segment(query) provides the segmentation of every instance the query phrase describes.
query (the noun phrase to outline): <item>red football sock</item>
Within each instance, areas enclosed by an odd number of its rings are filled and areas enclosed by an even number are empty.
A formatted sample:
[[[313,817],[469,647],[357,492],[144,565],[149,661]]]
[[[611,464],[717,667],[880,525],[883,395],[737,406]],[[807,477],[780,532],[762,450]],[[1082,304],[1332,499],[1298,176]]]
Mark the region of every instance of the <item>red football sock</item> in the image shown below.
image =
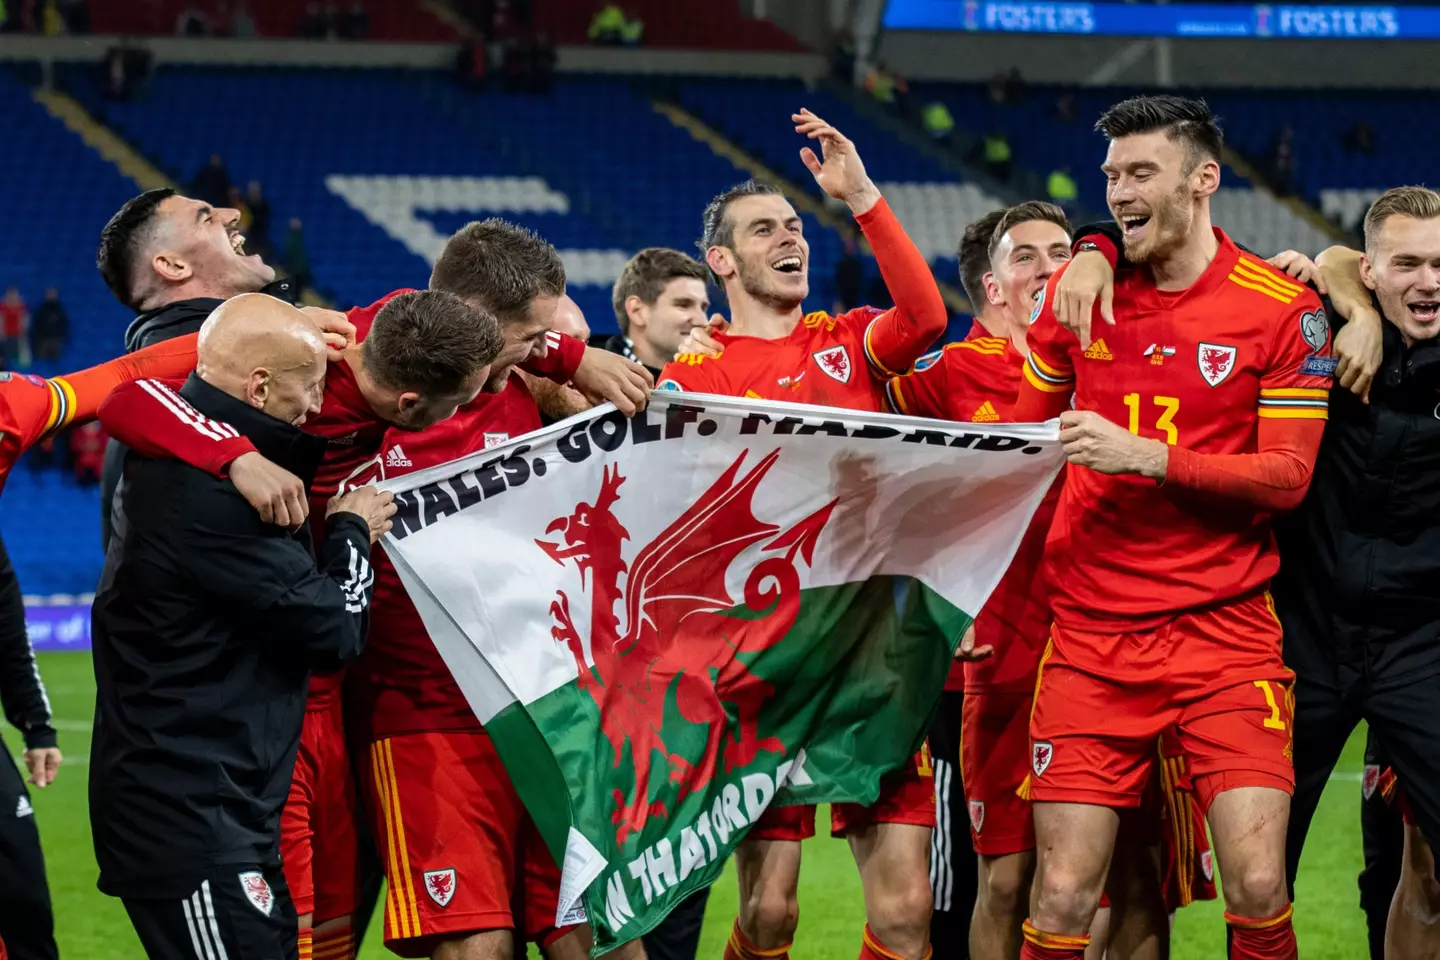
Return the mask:
[[[753,944],[742,931],[737,918],[723,955],[723,960],[789,960],[790,943],[777,948],[763,949]]]
[[[1085,951],[1090,941],[1089,936],[1073,936],[1048,933],[1038,930],[1028,920],[1022,925],[1024,940],[1020,956],[1021,960],[1083,960]]]
[[[862,944],[858,960],[906,960],[903,956],[887,948],[868,924],[864,928],[862,939]],[[933,949],[928,944],[921,960],[929,960],[933,955]]]
[[[313,960],[353,960],[355,953],[352,928],[348,925],[314,933]],[[300,960],[307,960],[303,955]]]
[[[1292,922],[1293,906],[1288,904],[1280,912],[1268,918],[1258,919],[1239,917],[1227,911],[1224,916],[1229,929],[1229,960],[1297,960],[1298,948]]]
[[[312,950],[312,930],[309,928],[301,928],[298,933],[298,952],[299,960],[312,960],[313,955]],[[3,953],[0,953],[0,957],[3,957]]]

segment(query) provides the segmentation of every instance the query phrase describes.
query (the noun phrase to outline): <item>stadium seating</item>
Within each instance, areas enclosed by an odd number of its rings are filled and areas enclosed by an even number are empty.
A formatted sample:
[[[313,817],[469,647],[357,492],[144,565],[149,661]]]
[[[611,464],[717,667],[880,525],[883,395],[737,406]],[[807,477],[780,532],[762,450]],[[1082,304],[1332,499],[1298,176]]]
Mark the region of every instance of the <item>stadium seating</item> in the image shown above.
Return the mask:
[[[638,16],[644,23],[643,43],[648,47],[750,50],[797,51],[804,49],[796,39],[771,22],[743,16],[738,0],[710,0],[704,3],[678,3],[673,0],[628,0],[620,5],[633,16]],[[535,0],[533,16],[535,26],[564,44],[583,44],[588,42],[588,29],[594,13],[603,3],[598,0]]]
[[[114,300],[93,266],[99,231],[112,212],[136,191],[131,183],[32,99],[30,89],[0,70],[0,124],[10,142],[26,145],[23,150],[0,151],[0,206],[5,212],[0,242],[0,286],[17,285],[33,310],[49,284],[59,289],[71,323],[71,346],[59,364],[37,364],[34,370],[47,375],[109,359],[118,352],[130,315]],[[0,527],[26,593],[78,593],[93,589],[101,567],[98,496],[93,487],[83,489],[54,469],[32,473],[23,459],[12,473],[0,505]]]
[[[1109,105],[1137,91],[1109,88],[1087,88],[1074,91],[1077,120],[1063,122],[1053,112],[1061,87],[1031,86],[1019,102],[1000,104],[993,103],[984,84],[916,84],[913,91],[916,100],[939,99],[947,104],[959,125],[980,136],[1002,132],[1012,147],[1015,163],[1043,174],[1069,167],[1079,187],[1081,204],[1092,210],[1105,210],[1104,181],[1097,171],[1106,151],[1103,139],[1091,129],[1094,121]],[[1240,242],[1267,254],[1291,247],[1313,255],[1332,242],[1328,236],[1263,190],[1258,190],[1237,172],[1227,166],[1222,173],[1222,190],[1214,204],[1214,219]],[[1274,114],[1251,112],[1248,93],[1210,95],[1232,144],[1245,156],[1256,157],[1256,147],[1268,134]],[[1269,101],[1272,109],[1289,100],[1274,93]],[[1303,147],[1300,152],[1302,171],[1306,161]]]
[[[596,332],[614,331],[608,291],[625,259],[641,246],[659,244],[692,250],[706,201],[743,175],[659,114],[627,80],[608,77],[563,78],[551,98],[465,92],[442,74],[413,71],[265,70],[166,67],[157,72],[147,99],[117,104],[100,99],[90,70],[64,73],[67,84],[80,100],[183,184],[216,151],[238,185],[253,179],[263,182],[273,209],[271,242],[279,245],[289,217],[301,217],[317,285],[340,303],[365,303],[399,286],[425,285],[429,265],[445,236],[468,220],[494,214],[534,227],[562,249],[572,280],[572,291]],[[829,280],[842,246],[838,236],[811,223],[816,308],[829,307]],[[172,123],[177,112],[191,119],[183,126]]]
[[[438,19],[420,3],[396,3],[391,0],[358,0],[368,18],[369,36],[374,39],[400,41],[458,42],[458,35],[452,27]],[[150,0],[144,3],[90,3],[92,31],[99,34],[140,35],[173,34],[181,12],[197,7],[193,0]],[[263,37],[294,37],[300,35],[300,24],[308,5],[291,0],[247,0],[235,6],[245,6],[255,24],[256,32]],[[341,14],[350,11],[357,0],[348,0],[337,5]],[[207,12],[223,21],[225,15],[211,8]],[[229,29],[224,22],[217,25],[222,33]]]

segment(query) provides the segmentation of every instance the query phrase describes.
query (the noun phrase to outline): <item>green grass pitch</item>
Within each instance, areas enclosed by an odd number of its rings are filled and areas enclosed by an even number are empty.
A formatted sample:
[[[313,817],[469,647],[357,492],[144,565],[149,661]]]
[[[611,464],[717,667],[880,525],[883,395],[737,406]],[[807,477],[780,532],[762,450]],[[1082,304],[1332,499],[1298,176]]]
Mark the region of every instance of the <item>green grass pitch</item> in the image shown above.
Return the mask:
[[[50,693],[66,759],[57,782],[45,791],[33,791],[37,818],[42,832],[62,956],[76,960],[134,960],[143,956],[120,903],[98,893],[87,811],[86,773],[94,698],[93,677],[88,653],[41,654],[40,667]],[[1295,923],[1305,960],[1356,960],[1367,955],[1363,915],[1359,911],[1356,879],[1362,863],[1358,816],[1363,737],[1359,732],[1349,744],[1316,816],[1297,893]],[[800,926],[792,956],[797,960],[844,960],[858,953],[863,912],[858,878],[845,843],[820,836],[806,844],[800,892]],[[1172,955],[1177,960],[1217,960],[1224,957],[1224,924],[1218,902],[1187,907],[1177,918]],[[737,896],[733,870],[728,869],[712,893],[700,954],[706,960],[719,959],[735,912]],[[380,944],[378,916],[360,956],[365,960],[392,956]],[[6,737],[12,752],[18,752],[18,739],[12,730]]]

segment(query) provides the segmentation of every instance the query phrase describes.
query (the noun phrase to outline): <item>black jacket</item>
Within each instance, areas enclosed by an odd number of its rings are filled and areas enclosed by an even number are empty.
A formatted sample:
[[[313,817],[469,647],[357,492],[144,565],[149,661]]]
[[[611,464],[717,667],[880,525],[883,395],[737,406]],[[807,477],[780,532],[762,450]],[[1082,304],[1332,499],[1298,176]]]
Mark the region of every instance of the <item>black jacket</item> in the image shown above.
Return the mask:
[[[625,357],[645,367],[657,379],[662,368],[652,367],[643,363],[634,351],[633,343],[624,333],[605,337],[591,344],[612,353]]]
[[[217,298],[196,298],[174,302],[139,315],[129,326],[125,335],[125,352],[130,353],[151,345],[198,332],[209,314],[224,301]],[[100,501],[102,516],[102,550],[107,550],[112,534],[112,512],[114,495],[126,454],[126,448],[112,439],[107,445],[101,476]],[[293,279],[287,278],[268,284],[262,292],[291,303],[296,303],[298,292]]]
[[[93,646],[98,696],[90,768],[90,810],[102,892],[127,897],[182,897],[197,887],[202,875],[219,864],[278,864],[279,817],[288,792],[302,724],[310,669],[332,669],[358,655],[365,635],[372,580],[368,524],[353,513],[329,517],[318,571],[308,527],[292,534],[264,523],[231,484],[176,461],[149,459],[129,453],[117,503],[116,530],[93,609]],[[180,393],[201,413],[240,429],[262,455],[310,483],[327,443],[234,399],[192,375]]]
[[[1440,671],[1440,341],[1424,341],[1407,348],[1397,327],[1385,321],[1383,360],[1366,405],[1338,385],[1331,391],[1329,419],[1308,495],[1299,510],[1276,523],[1283,563],[1272,588],[1285,633],[1285,662],[1314,683],[1339,684],[1337,669],[1341,665],[1368,677],[1377,687],[1414,682]]]
[[[18,579],[4,546],[0,542],[0,703],[8,720],[21,731],[27,750],[57,746],[56,732],[53,727],[49,701],[39,675],[34,653],[27,636],[23,599]]]

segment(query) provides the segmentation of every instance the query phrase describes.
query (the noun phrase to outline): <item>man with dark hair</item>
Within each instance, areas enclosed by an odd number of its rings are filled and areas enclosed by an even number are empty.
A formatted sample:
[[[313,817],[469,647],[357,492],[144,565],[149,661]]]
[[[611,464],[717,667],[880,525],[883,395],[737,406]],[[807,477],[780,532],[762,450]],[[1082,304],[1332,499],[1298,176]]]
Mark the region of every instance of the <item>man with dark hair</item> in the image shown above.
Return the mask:
[[[984,277],[992,271],[989,249],[996,227],[1009,208],[1001,208],[992,211],[967,225],[963,232],[958,251],[961,284],[977,320],[989,313],[994,327],[989,324],[983,324],[987,331],[997,331],[1005,318],[1002,312],[991,309],[985,286]]]
[[[293,304],[297,294],[290,280],[276,281],[274,272],[259,256],[246,253],[238,209],[216,208],[166,188],[148,190],[126,202],[102,230],[96,260],[99,271],[119,303],[139,314],[125,333],[125,350],[131,352],[176,337],[196,333],[210,313],[224,301],[239,294],[263,291]],[[125,451],[113,439],[107,447],[101,482],[102,545],[108,545],[111,534],[111,509]],[[274,483],[285,483],[285,490],[276,494],[299,505],[304,498],[298,482],[273,469]],[[241,470],[258,469],[258,455],[236,464]],[[245,484],[249,478],[235,477],[237,484]]]
[[[1038,585],[1040,561],[1061,485],[1058,480],[1034,517],[1016,557],[961,644],[930,739],[936,766],[938,829],[945,837],[931,848],[936,903],[931,942],[940,956],[969,956],[974,960],[1005,960],[1018,954],[1034,868],[1035,842],[1029,802],[1017,795],[1029,769],[1028,730],[1035,680],[1049,627],[1049,607]],[[1020,386],[1030,312],[1049,278],[1070,259],[1069,223],[1060,208],[1044,202],[1028,202],[988,214],[965,228],[959,251],[962,280],[977,316],[967,338],[919,359],[913,373],[891,379],[886,388],[896,413],[980,424],[1008,419]],[[937,861],[937,848],[955,849],[952,810],[968,825],[972,848],[978,861],[978,890],[972,857],[950,856],[968,868],[969,876],[960,876],[960,865]],[[976,890],[973,897],[954,902],[951,888]],[[960,757],[961,787],[954,787],[952,757]]]
[[[1170,729],[1190,761],[1196,793],[1207,814],[1223,882],[1232,958],[1269,960],[1297,953],[1283,871],[1285,829],[1293,787],[1291,674],[1281,659],[1281,635],[1266,588],[1279,567],[1268,515],[1298,506],[1310,481],[1324,426],[1332,370],[1326,315],[1316,295],[1240,249],[1210,221],[1210,198],[1218,188],[1220,131],[1203,101],[1143,96],[1114,106],[1096,126],[1107,138],[1107,197],[1130,265],[1115,280],[1115,314],[1126,318],[1087,346],[1059,326],[1052,296],[1059,272],[1038,303],[1014,419],[1034,423],[1058,416],[1070,468],[1044,556],[1054,622],[1031,719],[1031,795],[1039,856],[1022,956],[1028,960],[1077,960],[1083,955],[1124,810],[1139,806],[1155,767],[1155,741]]]
[[[257,255],[245,254],[244,237],[239,232],[240,212],[178,195],[172,188],[151,189],[126,202],[102,230],[96,263],[105,281],[122,305],[142,314],[176,302],[198,298],[221,300],[247,292],[257,292],[274,279],[274,271]]]
[[[570,382],[592,403],[611,401],[627,416],[644,407],[653,379],[637,364],[551,331],[552,323],[566,285],[565,267],[554,247],[533,231],[495,218],[468,224],[451,237],[434,265],[429,287],[450,292],[497,316],[506,342],[494,364],[486,392],[499,393],[508,387],[510,371],[518,364],[530,363],[530,372],[550,376],[560,382]],[[570,377],[554,377],[553,372],[533,367],[546,359],[547,351],[557,355],[559,371],[569,371]]]
[[[853,143],[809,110],[792,115],[798,133],[821,143],[823,163],[808,146],[800,156],[825,193],[846,203],[868,239],[897,306],[885,312],[865,307],[834,318],[823,312],[807,313],[809,247],[800,217],[777,188],[750,180],[716,197],[704,212],[701,246],[707,266],[725,292],[732,311],[730,330],[701,340],[702,330],[691,331],[692,340],[721,348],[719,352],[682,354],[661,371],[661,388],[880,411],[886,409],[886,380],[903,372],[942,334],[949,318],[927,263],[908,237],[865,170]],[[933,774],[927,749],[911,765],[884,779],[877,804],[867,808],[845,803],[832,807],[832,833],[848,838],[866,892],[867,918],[860,955],[865,960],[897,956],[912,960],[930,956],[931,893],[928,872],[929,843],[935,820]],[[815,833],[814,807],[768,808],[735,851],[740,887],[740,912],[725,952],[726,960],[786,957],[798,922],[797,886],[802,839]]]
[[[606,349],[641,363],[655,375],[675,357],[686,334],[708,322],[707,267],[677,250],[655,247],[642,250],[627,263],[613,288],[612,303],[620,335],[609,338],[604,345]]]
[[[1285,661],[1296,671],[1296,788],[1288,842],[1288,867],[1293,884],[1311,820],[1345,742],[1362,719],[1398,783],[1398,800],[1405,822],[1400,884],[1394,889],[1386,931],[1386,957],[1432,956],[1440,899],[1433,851],[1440,848],[1440,781],[1433,758],[1440,725],[1433,694],[1440,669],[1440,607],[1433,585],[1440,568],[1440,421],[1435,417],[1440,380],[1440,192],[1417,185],[1386,190],[1372,205],[1364,220],[1364,253],[1333,247],[1318,258],[1326,282],[1351,324],[1370,322],[1376,312],[1383,320],[1380,370],[1361,399],[1340,387],[1331,393],[1333,415],[1322,444],[1311,491],[1299,509],[1277,528],[1283,563],[1275,584],[1276,609],[1285,629]],[[1371,798],[1383,767],[1367,756],[1366,798]],[[1371,908],[1388,891],[1364,889]]]

